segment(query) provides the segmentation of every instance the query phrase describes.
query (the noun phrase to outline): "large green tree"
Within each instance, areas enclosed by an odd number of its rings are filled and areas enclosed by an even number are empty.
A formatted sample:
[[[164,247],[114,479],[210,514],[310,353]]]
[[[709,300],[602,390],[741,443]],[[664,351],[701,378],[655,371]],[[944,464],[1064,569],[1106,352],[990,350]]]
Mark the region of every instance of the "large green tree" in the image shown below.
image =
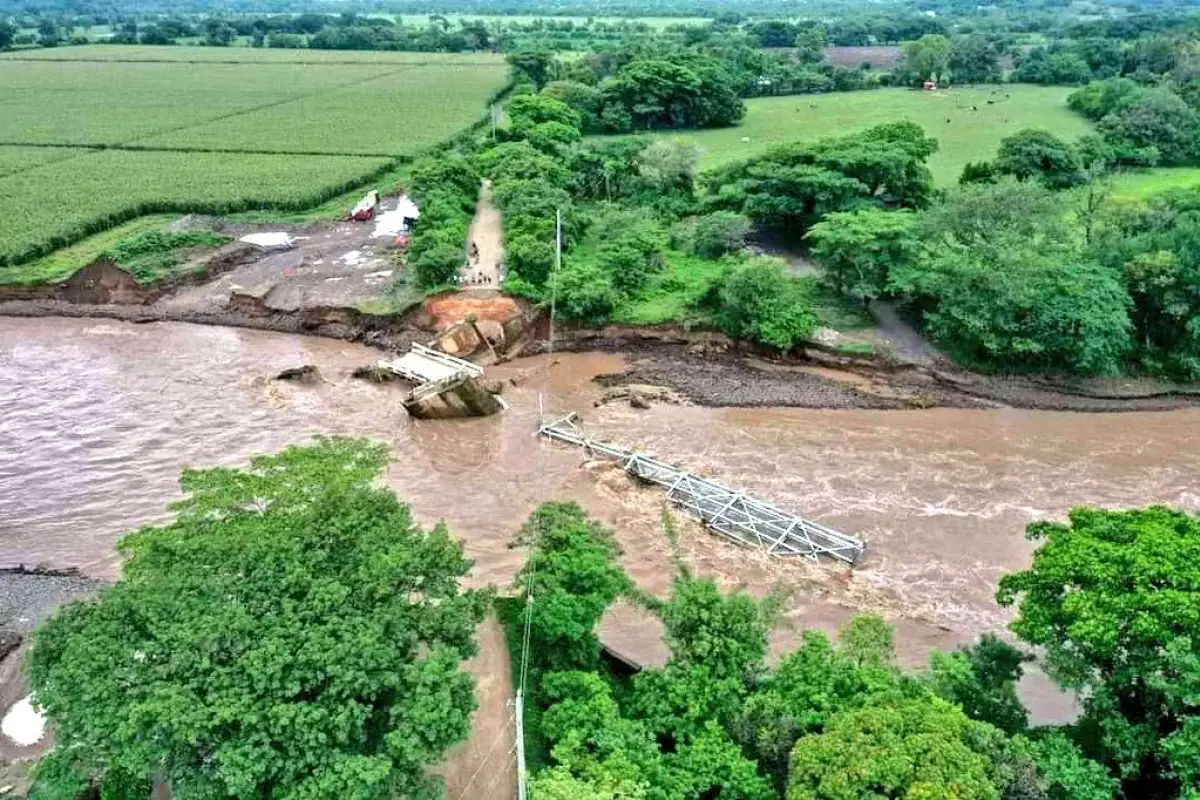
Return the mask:
[[[923,207],[933,193],[932,176],[924,162],[937,150],[937,142],[926,136],[920,126],[906,121],[876,126],[854,135],[779,146],[760,156],[709,173],[705,179],[710,205],[739,212],[766,224],[799,230],[811,225],[827,213],[869,206]]]
[[[1078,740],[1122,778],[1125,797],[1147,798],[1193,796],[1200,791],[1200,659],[1200,517],[1162,507],[1128,511],[1075,509],[1066,523],[1041,522],[1030,525],[1028,536],[1039,544],[1029,569],[1002,578],[997,597],[1002,606],[1016,605],[1018,616],[1011,628],[1025,641],[1044,649],[1047,672],[1061,685],[1079,692],[1085,713],[1075,728]]]
[[[1035,369],[1109,374],[1118,372],[1132,348],[1129,295],[1118,273],[1095,262],[1084,246],[1080,233],[1064,215],[1061,200],[1040,185],[1004,180],[997,184],[971,184],[960,187],[923,216],[922,225],[926,246],[911,266],[892,272],[892,288],[916,298],[925,310],[927,329],[962,359],[976,366],[1021,370]]]
[[[467,733],[474,702],[471,678],[460,667],[474,651],[473,634],[484,613],[484,597],[459,587],[471,564],[443,526],[422,531],[393,492],[373,486],[387,464],[386,448],[361,440],[330,440],[253,459],[247,469],[185,470],[174,522],[133,532],[120,542],[124,579],[94,598],[65,606],[36,632],[27,662],[35,700],[47,713],[57,743],[44,774],[60,782],[69,775],[82,781],[163,777],[179,797],[346,798],[418,797],[435,788],[427,769]]]
[[[575,503],[548,503],[538,507],[514,538],[514,546],[529,547],[529,554],[514,583],[519,593],[519,621],[530,626],[531,650],[538,655],[539,666],[554,670],[595,669],[600,650],[594,629],[609,604],[632,586],[628,577],[616,562],[619,551],[611,531],[593,520]]]
[[[839,291],[856,297],[865,304],[887,290],[892,272],[911,263],[918,251],[917,220],[914,214],[903,211],[888,211],[877,208],[828,214],[808,231],[806,238],[812,242],[812,256],[823,266],[825,279]]]
[[[999,800],[1000,795],[992,774],[993,766],[986,752],[988,735],[981,724],[971,721],[958,709],[938,699],[920,699],[894,705],[875,705],[838,714],[831,718],[821,733],[805,736],[797,742],[792,755],[788,800],[848,800],[852,798],[894,798],[898,800],[921,800],[950,797],[959,800]]]

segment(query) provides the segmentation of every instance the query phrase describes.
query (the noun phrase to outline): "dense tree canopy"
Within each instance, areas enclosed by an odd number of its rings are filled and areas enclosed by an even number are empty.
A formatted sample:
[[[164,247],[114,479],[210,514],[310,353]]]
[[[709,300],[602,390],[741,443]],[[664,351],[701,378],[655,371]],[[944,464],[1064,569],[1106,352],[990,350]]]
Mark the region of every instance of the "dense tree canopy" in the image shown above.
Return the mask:
[[[927,245],[915,263],[892,274],[892,287],[923,302],[928,330],[969,364],[1023,370],[1034,369],[1105,373],[1118,372],[1132,348],[1129,296],[1118,275],[1093,261],[1076,229],[1064,218],[1053,192],[1033,184],[1004,181],[994,185],[971,184],[954,191],[945,203],[928,211],[921,222]]]
[[[465,737],[474,701],[471,680],[460,665],[474,651],[473,633],[484,612],[483,598],[458,586],[471,564],[443,527],[423,532],[391,491],[372,487],[387,462],[384,447],[359,440],[327,440],[252,460],[248,469],[185,470],[175,521],[127,535],[118,547],[126,559],[122,580],[92,600],[70,603],[37,631],[27,663],[36,701],[46,710],[58,743],[41,774],[60,793],[66,780],[165,778],[181,797],[227,796],[277,798],[421,796],[432,787],[427,772],[449,745]]]
[[[1017,605],[1018,617],[1011,627],[1025,641],[1045,649],[1047,671],[1062,685],[1078,691],[1084,702],[1084,717],[1076,726],[1081,743],[1121,776],[1126,796],[1151,798],[1187,796],[1200,790],[1200,742],[1195,690],[1200,684],[1200,602],[1195,573],[1200,560],[1200,519],[1187,513],[1157,507],[1131,511],[1075,510],[1067,523],[1034,523],[1028,535],[1040,544],[1029,569],[1002,578],[998,598],[1002,605]]]
[[[919,207],[927,202],[933,190],[932,177],[924,163],[937,147],[936,141],[925,136],[919,125],[901,122],[877,126],[851,136],[778,146],[762,156],[710,172],[705,179],[713,205],[739,212],[764,223],[792,228],[807,228],[826,214],[867,205]]]
[[[1000,795],[990,773],[993,767],[986,753],[986,735],[958,709],[939,700],[926,698],[892,706],[870,706],[833,715],[821,733],[801,737],[793,751],[787,800],[835,800],[839,798],[877,797],[916,800],[927,798],[960,798],[964,800],[999,800]]]

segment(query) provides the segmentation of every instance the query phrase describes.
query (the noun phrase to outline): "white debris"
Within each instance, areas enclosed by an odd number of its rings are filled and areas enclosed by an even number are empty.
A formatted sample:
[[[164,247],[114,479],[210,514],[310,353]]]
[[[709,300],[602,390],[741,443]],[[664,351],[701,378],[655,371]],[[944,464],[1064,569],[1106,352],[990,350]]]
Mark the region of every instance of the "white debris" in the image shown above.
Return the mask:
[[[264,232],[251,234],[241,237],[240,241],[268,248],[286,247],[292,245],[292,238],[287,232],[281,231],[276,232]]]
[[[349,266],[355,266],[361,263],[365,259],[360,250],[352,250],[335,259]]]
[[[388,278],[392,276],[394,271],[390,270],[385,270],[383,271],[373,272],[365,275],[362,277],[369,278]]]
[[[835,330],[825,327],[819,327],[812,336],[813,340],[825,346],[836,346],[842,338],[841,334]]]
[[[406,220],[414,221],[420,217],[419,208],[406,194],[397,199],[396,208],[384,211],[377,216],[376,223],[372,236],[377,238],[397,236],[405,232]]]
[[[37,743],[44,735],[46,720],[44,714],[32,707],[31,696],[27,696],[12,706],[0,724],[0,731],[19,746],[29,746]]]

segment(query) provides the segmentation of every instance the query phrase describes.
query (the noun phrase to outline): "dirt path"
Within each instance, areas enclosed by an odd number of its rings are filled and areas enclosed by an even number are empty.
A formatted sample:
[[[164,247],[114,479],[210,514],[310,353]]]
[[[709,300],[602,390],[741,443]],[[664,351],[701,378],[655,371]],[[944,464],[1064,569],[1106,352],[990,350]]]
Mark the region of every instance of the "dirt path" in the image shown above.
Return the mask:
[[[481,187],[476,214],[469,231],[468,252],[468,263],[462,274],[462,285],[465,290],[494,290],[498,287],[502,278],[501,270],[504,254],[500,213],[492,203],[492,193],[490,181],[485,181]]]
[[[477,635],[478,653],[468,663],[468,668],[475,677],[478,706],[471,720],[472,725],[469,739],[450,751],[441,772],[446,781],[446,799],[453,800],[466,797],[493,800],[512,800],[516,795],[515,744],[512,709],[509,704],[514,695],[508,651],[503,630],[494,617],[490,617],[480,625]]]

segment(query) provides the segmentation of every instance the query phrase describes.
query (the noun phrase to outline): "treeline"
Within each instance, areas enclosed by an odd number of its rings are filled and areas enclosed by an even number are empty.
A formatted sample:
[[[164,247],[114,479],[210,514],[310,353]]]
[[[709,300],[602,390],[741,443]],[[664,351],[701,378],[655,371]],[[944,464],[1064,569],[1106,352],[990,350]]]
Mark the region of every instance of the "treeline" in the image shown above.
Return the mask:
[[[680,563],[666,599],[641,594],[619,565],[614,535],[573,504],[553,503],[538,508],[513,541],[530,553],[512,585],[518,596],[501,604],[526,696],[526,750],[531,756],[531,793],[538,798],[635,798],[683,800],[700,797],[807,800],[859,797],[952,797],[961,800],[1107,800],[1119,795],[1154,800],[1189,796],[1200,788],[1190,688],[1195,677],[1196,596],[1190,555],[1200,546],[1200,519],[1163,508],[1129,511],[1076,510],[1067,523],[1034,523],[1028,532],[1039,544],[1030,569],[1002,578],[996,599],[1018,611],[1012,628],[1024,650],[991,635],[951,653],[932,653],[927,669],[913,674],[896,666],[892,629],[876,616],[859,616],[842,628],[835,645],[825,634],[808,629],[773,668],[766,663],[768,639],[781,603],[778,594],[758,599],[741,589],[723,593],[713,580],[695,577]],[[603,655],[595,629],[609,606],[621,598],[656,614],[665,629],[666,664],[633,673]],[[1028,663],[1035,661],[1065,689],[1079,693],[1084,712],[1074,724],[1033,727],[1015,689]],[[672,545],[678,536],[668,516],[664,522]]]
[[[1143,373],[1187,380],[1200,379],[1200,338],[1193,322],[1200,314],[1200,216],[1200,190],[1174,191],[1140,205],[1111,199],[1105,169],[1115,154],[1133,147],[1115,122],[1109,127],[1116,146],[1095,135],[1069,145],[1045,131],[1025,131],[1004,140],[995,161],[967,166],[960,188],[912,204],[916,211],[840,201],[822,217],[778,218],[778,201],[771,215],[756,215],[763,222],[779,222],[804,231],[831,287],[863,301],[885,296],[909,305],[923,320],[926,331],[964,363],[980,369],[1098,374]],[[741,168],[769,174],[788,163],[779,151]],[[776,197],[803,198],[800,193],[776,183]]]

